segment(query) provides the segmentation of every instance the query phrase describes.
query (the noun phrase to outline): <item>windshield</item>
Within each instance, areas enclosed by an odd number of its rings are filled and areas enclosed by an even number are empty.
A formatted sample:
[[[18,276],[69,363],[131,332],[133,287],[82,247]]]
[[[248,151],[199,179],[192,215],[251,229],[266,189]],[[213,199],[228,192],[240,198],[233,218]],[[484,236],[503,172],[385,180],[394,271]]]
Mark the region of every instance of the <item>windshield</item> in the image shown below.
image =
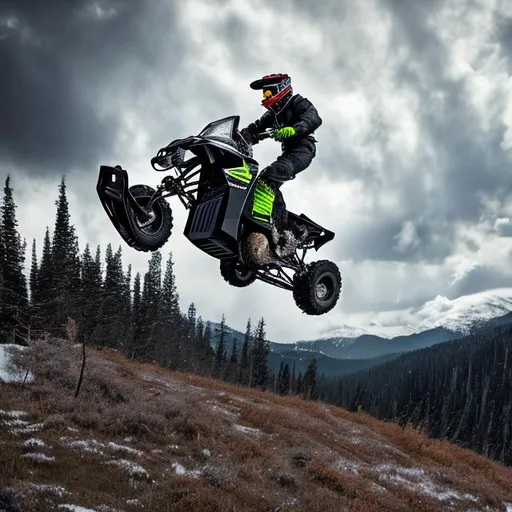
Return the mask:
[[[235,127],[236,117],[234,116],[232,117],[226,118],[213,122],[208,125],[200,132],[199,136],[201,137],[213,139],[232,145],[233,145],[233,138]]]

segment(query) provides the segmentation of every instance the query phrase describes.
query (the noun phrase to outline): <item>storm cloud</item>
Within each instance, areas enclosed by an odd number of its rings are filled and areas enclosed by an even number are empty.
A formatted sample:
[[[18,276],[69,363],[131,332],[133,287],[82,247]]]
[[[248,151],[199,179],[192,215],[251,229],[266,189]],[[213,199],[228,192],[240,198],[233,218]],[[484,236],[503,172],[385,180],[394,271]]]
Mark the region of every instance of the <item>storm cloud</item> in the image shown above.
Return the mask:
[[[129,169],[132,182],[156,184],[161,177],[149,170],[148,161],[156,151],[172,139],[196,133],[212,119],[240,114],[242,127],[263,114],[259,94],[248,87],[251,81],[266,73],[289,72],[295,89],[314,103],[324,121],[316,134],[319,149],[311,167],[282,188],[289,208],[335,231],[337,237],[312,257],[336,260],[344,276],[344,291],[338,308],[327,316],[314,319],[301,314],[288,293],[258,282],[243,290],[228,287],[218,277],[218,262],[197,251],[179,233],[187,215],[178,204],[174,207],[176,229],[166,250],[173,252],[183,308],[193,300],[202,316],[216,320],[223,312],[234,327],[244,328],[246,318],[239,318],[240,306],[254,317],[265,316],[270,337],[278,341],[316,335],[328,325],[351,324],[363,328],[372,312],[416,307],[440,294],[450,298],[512,283],[512,190],[511,183],[512,105],[511,69],[512,9],[496,1],[431,0],[418,2],[386,0],[308,2],[304,0],[260,1],[199,0],[148,2],[106,0],[67,2],[63,0],[41,3],[34,1],[0,2],[0,169],[16,174],[14,184],[23,200],[19,213],[26,236],[42,239],[43,228],[54,220],[47,214],[53,203],[42,196],[55,193],[59,177],[67,172],[73,219],[83,243],[119,244],[119,237],[102,212],[95,195],[96,169],[100,163],[121,163]],[[279,145],[267,140],[255,147],[255,156],[263,166],[279,154]],[[142,271],[147,258],[126,248],[123,261]]]
[[[145,91],[161,67],[170,66],[178,69],[186,53],[183,28],[175,24],[176,6],[173,2],[148,3],[131,0],[101,2],[52,0],[47,2],[25,1],[0,4],[0,58],[2,79],[0,83],[0,157],[27,172],[57,174],[73,169],[82,169],[97,163],[99,157],[108,153],[119,134],[123,105],[137,100],[139,93]]]

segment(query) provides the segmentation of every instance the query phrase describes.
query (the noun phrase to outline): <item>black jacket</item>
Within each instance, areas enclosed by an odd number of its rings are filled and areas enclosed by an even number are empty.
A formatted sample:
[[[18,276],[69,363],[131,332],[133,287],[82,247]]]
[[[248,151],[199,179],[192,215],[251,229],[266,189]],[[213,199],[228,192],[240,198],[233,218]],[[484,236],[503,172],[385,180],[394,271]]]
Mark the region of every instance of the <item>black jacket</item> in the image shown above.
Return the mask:
[[[290,149],[299,144],[305,139],[312,143],[317,142],[313,136],[313,132],[322,124],[322,120],[313,104],[307,99],[298,94],[295,94],[277,116],[273,111],[269,110],[264,113],[261,118],[250,124],[241,132],[244,137],[249,137],[253,145],[259,142],[258,134],[271,127],[275,129],[287,126],[295,127],[296,135],[284,140],[282,144],[283,151]]]

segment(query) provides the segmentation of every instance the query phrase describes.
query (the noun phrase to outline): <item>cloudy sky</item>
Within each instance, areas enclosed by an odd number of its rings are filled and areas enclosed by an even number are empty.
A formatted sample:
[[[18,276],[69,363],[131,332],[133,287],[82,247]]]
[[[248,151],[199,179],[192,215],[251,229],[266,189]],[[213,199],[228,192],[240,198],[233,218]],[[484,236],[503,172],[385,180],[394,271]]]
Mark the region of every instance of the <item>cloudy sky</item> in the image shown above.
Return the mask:
[[[35,237],[40,251],[46,225],[53,227],[54,207],[60,176],[66,174],[72,217],[83,249],[85,243],[118,246],[122,241],[104,213],[95,192],[99,164],[124,164],[133,182],[156,185],[163,176],[150,168],[149,159],[171,140],[199,132],[211,120],[239,113],[243,126],[263,114],[259,94],[248,87],[251,80],[272,72],[288,72],[296,90],[314,103],[324,121],[317,133],[317,157],[309,169],[283,188],[290,210],[304,213],[337,233],[335,239],[311,257],[333,259],[344,276],[344,291],[336,309],[320,318],[308,317],[295,307],[291,293],[258,282],[243,290],[229,287],[218,274],[218,262],[195,249],[182,235],[187,213],[177,199],[172,200],[176,228],[162,255],[172,251],[183,310],[193,301],[202,317],[217,321],[224,312],[230,325],[243,330],[247,317],[266,319],[268,338],[277,341],[307,339],[344,324],[364,329],[370,322],[393,321],[389,311],[415,309],[439,295],[449,299],[492,288],[512,286],[512,195],[511,184],[512,112],[512,3],[492,0],[405,1],[381,0],[311,2],[307,0],[196,0],[12,1],[1,0],[0,9],[0,179],[11,173],[17,203],[20,229],[29,242]],[[270,139],[255,147],[255,156],[263,165],[279,154],[279,145]],[[123,246],[124,262],[144,273],[148,257]]]

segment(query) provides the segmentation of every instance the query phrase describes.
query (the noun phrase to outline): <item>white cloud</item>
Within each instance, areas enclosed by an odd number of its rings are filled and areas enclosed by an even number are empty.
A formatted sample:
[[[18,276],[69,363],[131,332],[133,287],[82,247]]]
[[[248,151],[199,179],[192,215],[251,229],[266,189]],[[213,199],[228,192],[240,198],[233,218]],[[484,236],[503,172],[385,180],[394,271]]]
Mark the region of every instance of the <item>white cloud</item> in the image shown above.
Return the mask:
[[[400,252],[405,252],[411,249],[413,249],[419,244],[419,240],[414,223],[412,221],[408,221],[404,223],[404,224],[399,234],[394,237],[397,241],[397,242],[394,248]]]

